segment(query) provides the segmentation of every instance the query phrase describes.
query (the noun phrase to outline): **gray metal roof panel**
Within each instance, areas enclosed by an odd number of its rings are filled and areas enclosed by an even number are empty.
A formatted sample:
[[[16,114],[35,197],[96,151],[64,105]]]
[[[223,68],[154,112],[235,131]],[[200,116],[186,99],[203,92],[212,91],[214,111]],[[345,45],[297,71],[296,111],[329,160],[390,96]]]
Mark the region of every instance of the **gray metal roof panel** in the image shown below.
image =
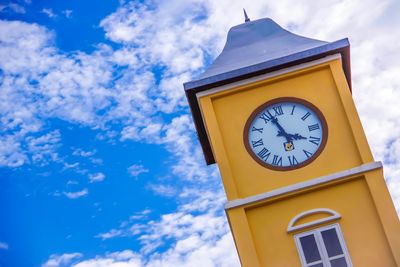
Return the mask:
[[[291,54],[277,58],[271,59],[266,61],[220,73],[210,76],[203,77],[203,74],[199,79],[184,83],[185,90],[204,90],[204,87],[212,87],[221,85],[220,83],[241,77],[253,74],[259,74],[259,72],[267,72],[282,68],[281,66],[288,67],[288,64],[294,65],[301,60],[302,62],[313,60],[320,55],[327,55],[334,54],[331,52],[342,53],[342,50],[347,48],[350,44],[347,38],[330,43],[326,43],[316,47]],[[350,77],[346,72],[347,79],[350,84]],[[345,61],[348,59],[344,58],[342,59]]]
[[[221,53],[200,77],[200,79],[212,76],[259,63],[279,58],[328,43],[325,42],[296,35],[285,30],[272,20],[267,18],[257,20],[244,23],[231,28],[228,33],[226,45]]]

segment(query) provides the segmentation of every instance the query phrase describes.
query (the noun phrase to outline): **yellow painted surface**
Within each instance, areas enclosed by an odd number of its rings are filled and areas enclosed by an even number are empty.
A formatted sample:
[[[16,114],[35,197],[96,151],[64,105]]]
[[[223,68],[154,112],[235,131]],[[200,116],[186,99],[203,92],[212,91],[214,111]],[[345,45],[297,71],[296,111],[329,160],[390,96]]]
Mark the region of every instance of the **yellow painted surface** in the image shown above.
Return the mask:
[[[329,208],[339,213],[343,217],[336,221],[301,230],[301,232],[337,222],[340,226],[354,266],[370,267],[383,266],[387,267],[396,266],[394,259],[384,234],[383,229],[365,181],[362,176],[361,178],[298,195],[264,204],[255,208],[249,208],[245,210],[254,243],[257,249],[257,255],[261,266],[281,267],[286,266],[301,267],[300,261],[293,237],[294,233],[287,233],[287,227],[291,219],[298,214],[305,211],[318,208]]]
[[[331,173],[355,167],[373,160],[366,142],[357,143],[357,135],[366,140],[357,114],[352,101],[345,101],[344,98],[351,98],[348,87],[339,88],[335,80],[345,80],[344,75],[334,78],[332,69],[341,68],[339,59],[335,61],[318,66],[236,88],[200,98],[200,102],[215,156],[221,172],[224,184],[233,183],[235,194],[230,194],[231,187],[226,188],[228,199],[242,198]],[[248,117],[260,105],[272,99],[285,96],[289,96],[304,99],[316,105],[324,115],[328,123],[328,139],[325,149],[317,159],[309,165],[299,169],[283,172],[266,169],[253,160],[244,147],[243,138],[244,126]],[[367,151],[368,156],[363,159],[360,150]],[[360,128],[353,132],[352,125]],[[346,113],[346,108],[351,114]]]
[[[385,181],[383,177],[383,171],[381,170],[378,172],[374,172],[370,175],[366,176],[366,181],[369,189],[371,193],[372,199],[377,210],[378,214],[377,214],[384,227],[384,232],[389,243],[397,264],[400,266],[400,227],[399,218],[397,214],[389,192],[386,186]]]
[[[277,76],[201,96],[199,102],[214,155],[220,171],[228,200],[241,199],[359,166],[374,161],[343,72],[340,59],[334,59],[330,61]],[[262,204],[234,208],[227,211],[230,224],[243,267],[286,266],[301,266],[293,235],[286,232],[290,220],[299,213],[316,208],[328,208],[340,213],[342,218],[336,221],[340,225],[354,266],[368,267],[377,266],[400,266],[400,224],[380,169],[358,175],[358,179],[351,177],[344,182],[331,184],[274,198]],[[251,113],[262,104],[277,97],[296,97],[312,103],[323,113],[328,125],[328,137],[326,145],[321,154],[310,164],[301,168],[289,171],[274,171],[261,166],[248,154],[243,142],[244,126]],[[316,214],[302,219],[297,223],[304,223],[324,218],[327,214]]]
[[[252,238],[252,234],[248,226],[248,221],[244,209],[235,209],[230,211],[229,210],[229,215],[228,219],[229,219],[231,229],[235,234],[235,244],[238,251],[240,251],[239,255],[242,265],[244,266],[261,267],[258,258],[255,245]]]

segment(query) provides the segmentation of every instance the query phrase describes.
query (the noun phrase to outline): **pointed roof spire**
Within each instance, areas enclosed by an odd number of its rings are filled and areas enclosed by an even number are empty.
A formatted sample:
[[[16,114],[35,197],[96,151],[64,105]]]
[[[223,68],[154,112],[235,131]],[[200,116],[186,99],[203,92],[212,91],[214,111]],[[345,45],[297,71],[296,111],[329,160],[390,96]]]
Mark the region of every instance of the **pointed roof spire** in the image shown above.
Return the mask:
[[[245,9],[243,8],[245,18],[245,22],[249,22],[250,20],[247,14]]]

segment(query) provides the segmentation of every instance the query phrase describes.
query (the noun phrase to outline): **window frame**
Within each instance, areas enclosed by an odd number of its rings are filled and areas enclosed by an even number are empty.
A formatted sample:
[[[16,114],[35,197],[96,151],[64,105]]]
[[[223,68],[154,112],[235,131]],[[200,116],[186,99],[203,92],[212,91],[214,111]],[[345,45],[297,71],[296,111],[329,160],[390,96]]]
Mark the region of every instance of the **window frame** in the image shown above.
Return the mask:
[[[353,267],[351,260],[340,226],[338,223],[335,223],[317,228],[304,232],[299,233],[294,236],[295,241],[297,249],[301,262],[302,267],[311,267],[316,264],[322,263],[324,267],[331,267],[330,261],[336,259],[344,257],[348,266],[349,267]],[[300,237],[310,236],[308,235],[313,235],[314,237],[320,254],[321,260],[315,261],[307,264],[305,257],[303,249],[300,242]],[[343,254],[337,255],[329,258],[325,244],[323,240],[321,232],[325,231],[325,230],[335,229]]]

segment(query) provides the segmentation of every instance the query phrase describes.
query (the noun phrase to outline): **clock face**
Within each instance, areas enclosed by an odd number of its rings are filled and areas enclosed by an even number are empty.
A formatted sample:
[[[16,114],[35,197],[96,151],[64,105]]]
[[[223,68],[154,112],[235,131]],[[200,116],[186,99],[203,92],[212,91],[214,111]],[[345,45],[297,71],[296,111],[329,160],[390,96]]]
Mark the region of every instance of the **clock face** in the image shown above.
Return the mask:
[[[247,150],[253,158],[261,165],[270,169],[283,171],[287,170],[291,170],[305,166],[314,160],[322,151],[325,146],[327,138],[327,125],[325,119],[322,114],[313,104],[301,99],[288,97],[271,100],[257,108],[251,115],[247,121],[244,132],[244,143]]]

